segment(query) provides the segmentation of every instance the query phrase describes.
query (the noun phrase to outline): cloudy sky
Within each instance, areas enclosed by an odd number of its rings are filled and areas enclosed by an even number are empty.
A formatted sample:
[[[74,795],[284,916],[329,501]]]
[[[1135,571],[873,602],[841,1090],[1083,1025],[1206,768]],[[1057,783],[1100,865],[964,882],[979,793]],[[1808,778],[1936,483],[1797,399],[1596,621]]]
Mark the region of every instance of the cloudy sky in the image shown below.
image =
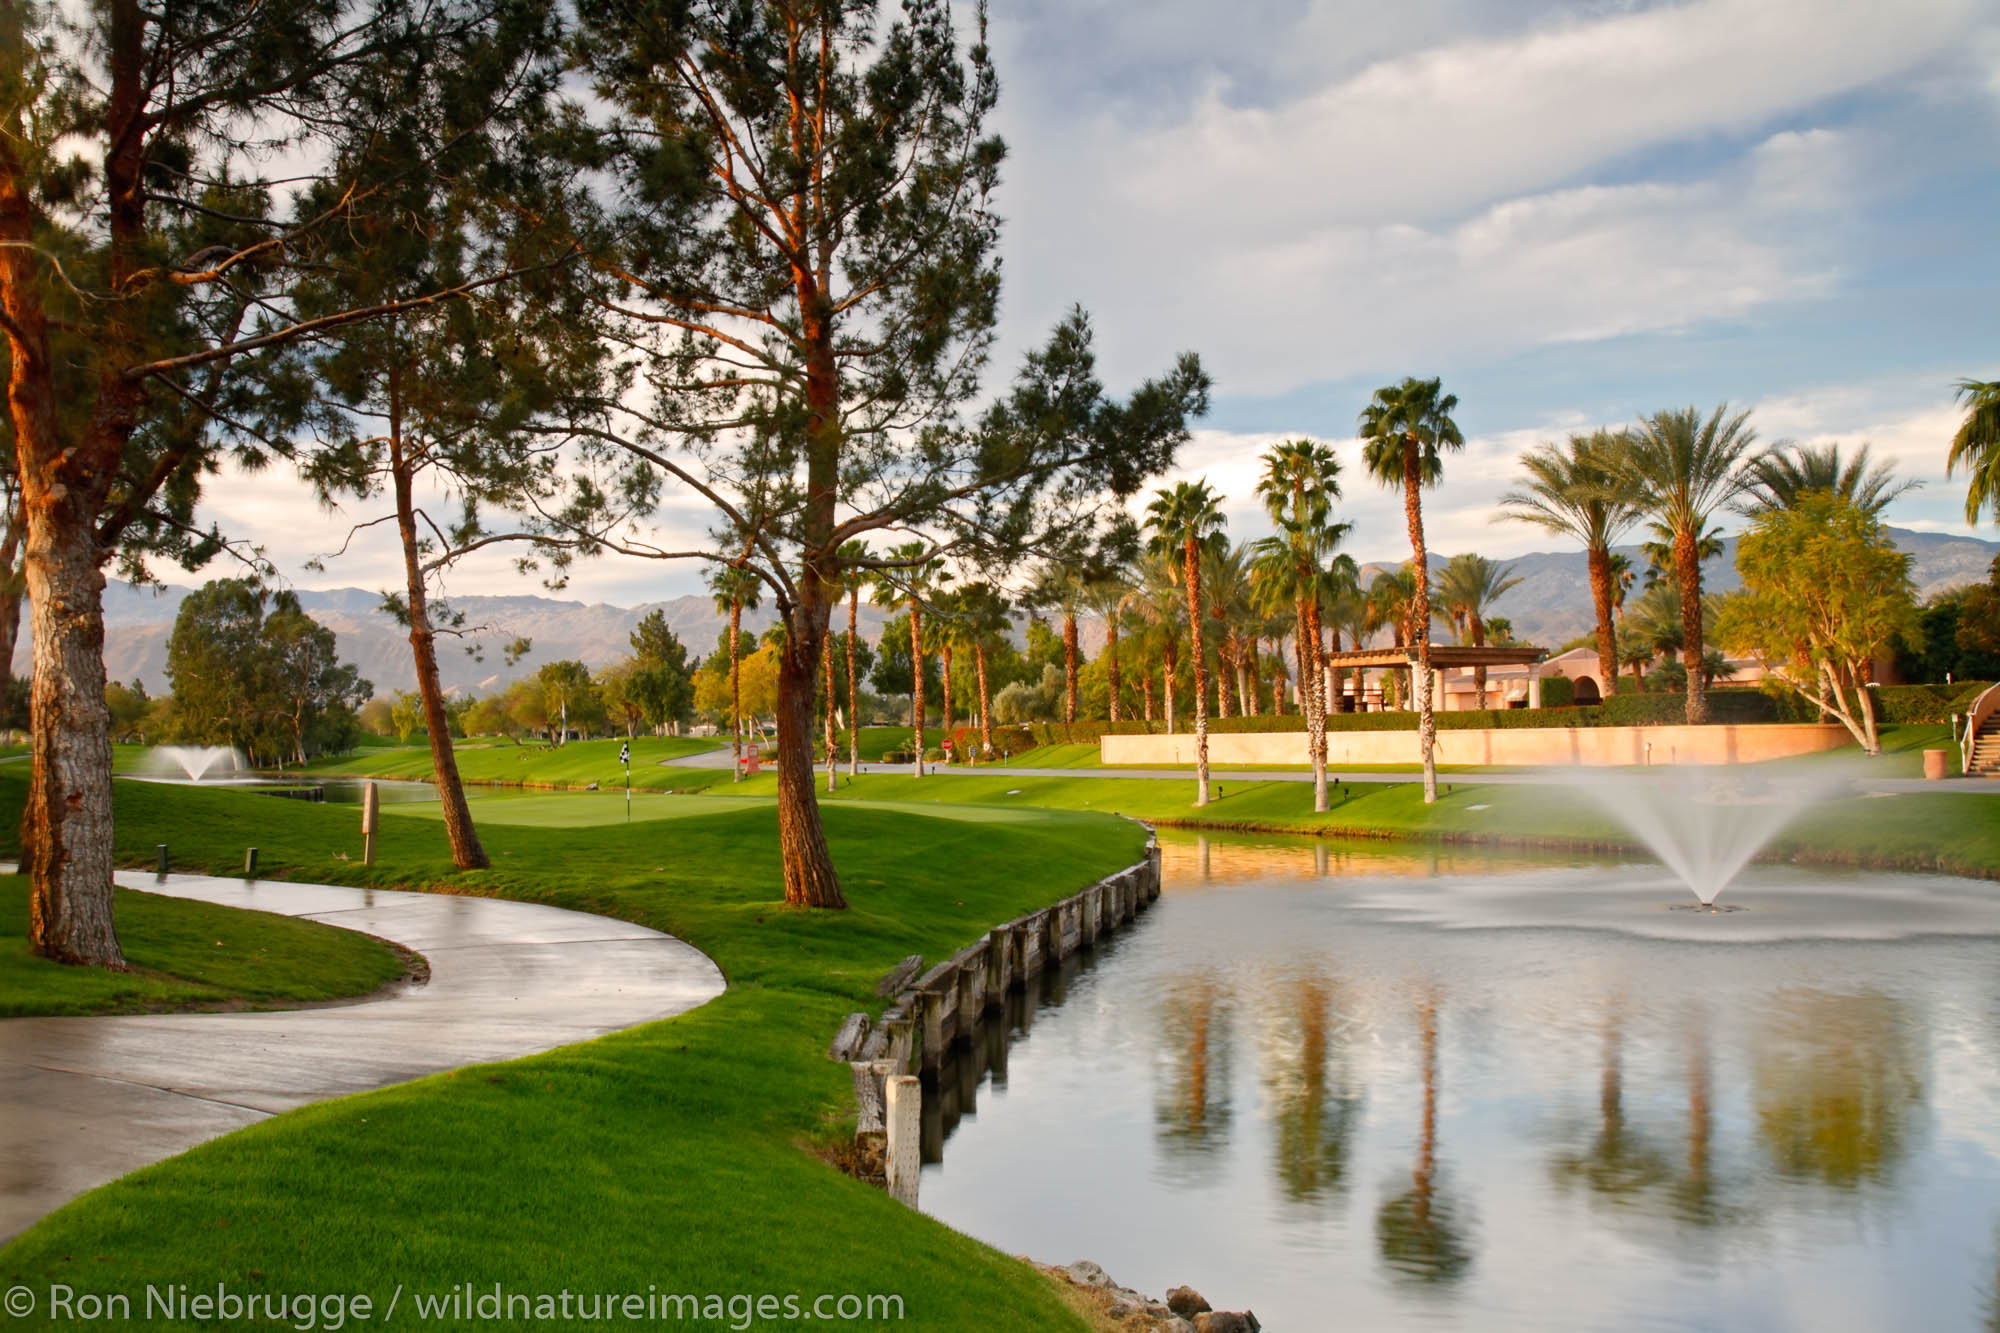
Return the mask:
[[[1216,401],[1181,467],[1229,494],[1235,536],[1262,532],[1249,492],[1257,453],[1275,439],[1304,434],[1338,443],[1350,466],[1346,510],[1361,559],[1405,555],[1400,503],[1359,476],[1353,424],[1373,388],[1411,374],[1443,377],[1469,442],[1426,507],[1433,549],[1502,555],[1551,548],[1548,537],[1492,518],[1518,452],[1540,440],[1674,405],[1747,405],[1763,439],[1865,442],[1926,483],[1889,513],[1902,526],[1963,533],[1963,485],[1942,477],[1957,377],[2000,378],[2000,4],[1975,0],[1697,0],[1660,4],[1590,0],[992,0],[993,46],[1004,89],[999,125],[1007,140],[1004,367],[1075,301],[1093,313],[1106,381],[1119,390],[1197,350],[1216,379]],[[305,586],[387,586],[398,567],[386,528],[321,574],[300,567],[339,535],[275,473],[218,487],[212,510],[227,528],[262,542],[284,572]],[[579,570],[565,596],[627,604],[696,590],[694,571],[615,559]],[[499,560],[454,578],[459,593],[537,591]]]

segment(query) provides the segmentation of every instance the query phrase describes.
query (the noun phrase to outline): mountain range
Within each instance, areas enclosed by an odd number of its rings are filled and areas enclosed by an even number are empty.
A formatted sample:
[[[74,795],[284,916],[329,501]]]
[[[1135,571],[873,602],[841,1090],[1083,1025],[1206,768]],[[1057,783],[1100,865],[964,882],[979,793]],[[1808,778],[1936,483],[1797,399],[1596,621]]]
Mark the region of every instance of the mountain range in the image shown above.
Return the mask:
[[[530,596],[465,596],[450,600],[468,627],[483,627],[461,641],[482,650],[477,654],[454,650],[451,639],[440,640],[441,675],[448,690],[481,694],[532,673],[545,662],[575,657],[596,668],[629,652],[628,636],[643,616],[658,608],[694,658],[706,657],[720,641],[728,620],[708,596],[690,595],[631,607]],[[1510,619],[1517,640],[1552,647],[1589,631],[1592,621],[1587,571],[1581,551],[1528,554],[1505,562],[1520,582],[1497,600],[1491,614]],[[341,654],[383,693],[413,685],[407,632],[383,611],[380,594],[351,588],[296,590],[304,610],[336,632]],[[106,666],[110,679],[142,682],[152,694],[165,690],[165,643],[187,587],[143,587],[113,581],[105,590]],[[1912,558],[1912,576],[1920,598],[1986,578],[2000,542],[1889,527],[1886,531]],[[1737,587],[1734,539],[1727,540],[1722,556],[1705,567],[1706,587],[1720,593]],[[890,613],[864,603],[860,610],[863,636],[874,641]],[[500,659],[499,646],[517,637],[529,637],[533,649],[512,666]],[[755,634],[772,622],[771,610],[746,611],[743,626]],[[1085,624],[1080,637],[1093,654],[1102,640],[1101,627]],[[15,671],[27,670],[26,634],[16,651]],[[1364,582],[1393,561],[1363,565]],[[1637,548],[1625,548],[1636,565],[1644,566]]]

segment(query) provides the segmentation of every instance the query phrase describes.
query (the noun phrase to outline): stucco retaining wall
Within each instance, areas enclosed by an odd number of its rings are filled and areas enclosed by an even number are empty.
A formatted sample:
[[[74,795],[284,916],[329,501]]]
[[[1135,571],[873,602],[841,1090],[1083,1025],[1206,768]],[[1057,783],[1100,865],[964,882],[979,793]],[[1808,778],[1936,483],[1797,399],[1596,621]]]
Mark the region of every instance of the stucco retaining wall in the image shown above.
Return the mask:
[[[1760,724],[1754,725],[1464,729],[1439,730],[1435,755],[1440,764],[1519,766],[1614,766],[1653,763],[1740,764],[1822,752],[1847,744],[1852,737],[1838,724]],[[1212,734],[1208,740],[1211,764],[1308,765],[1307,734],[1302,732]],[[1330,766],[1420,763],[1418,732],[1413,728],[1406,731],[1329,731],[1328,756]],[[1161,765],[1194,763],[1194,738],[1190,732],[1167,735],[1110,735],[1101,739],[1101,758],[1106,765]]]

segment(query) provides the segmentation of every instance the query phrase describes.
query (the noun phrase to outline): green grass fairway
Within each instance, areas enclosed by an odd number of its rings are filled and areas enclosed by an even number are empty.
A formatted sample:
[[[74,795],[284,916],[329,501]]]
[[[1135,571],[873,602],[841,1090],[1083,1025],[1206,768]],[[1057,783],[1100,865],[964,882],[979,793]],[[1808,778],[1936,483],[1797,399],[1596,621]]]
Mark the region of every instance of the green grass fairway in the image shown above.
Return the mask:
[[[377,866],[358,865],[354,811],[228,792],[118,784],[120,855],[137,860],[170,831],[178,860],[225,869],[255,840],[268,876],[447,887],[605,913],[675,933],[707,951],[727,973],[730,991],[690,1014],[525,1060],[468,1069],[285,1114],[132,1175],[67,1206],[0,1251],[0,1285],[142,1288],[145,1283],[227,1283],[236,1291],[369,1291],[378,1317],[396,1285],[438,1293],[466,1280],[515,1290],[778,1294],[897,1293],[904,1318],[853,1324],[958,1333],[973,1328],[1085,1331],[1086,1326],[1042,1276],[843,1175],[813,1155],[851,1136],[851,1079],[823,1050],[845,1012],[882,1007],[873,984],[906,953],[941,959],[995,923],[1044,904],[1138,858],[1144,834],[1136,825],[1095,815],[1043,810],[1015,823],[974,822],[830,803],[824,817],[852,910],[836,913],[789,910],[781,902],[775,809],[759,801],[626,828],[487,825],[496,869],[471,875],[452,871],[435,820],[385,818]],[[0,769],[0,838],[15,828],[23,782]]]
[[[502,741],[461,741],[454,749],[462,777],[473,782],[553,786],[584,786],[591,782],[623,788],[624,769],[617,760],[622,738],[573,742],[557,749]],[[366,749],[340,758],[315,762],[308,770],[315,775],[384,777],[429,780],[434,769],[427,745],[406,747]],[[662,789],[680,785],[675,768],[661,769],[661,761],[715,749],[714,742],[706,739],[641,737],[631,741],[631,769],[634,788]]]
[[[28,942],[28,886],[24,877],[0,875],[0,1017],[135,1012],[233,1007],[279,1008],[346,998],[373,991],[404,974],[402,955],[370,937],[311,921],[120,889],[114,915],[131,973],[64,966],[30,954]]]
[[[1195,808],[1193,779],[1049,778],[1005,774],[936,776],[919,779],[900,773],[862,774],[825,801],[910,809],[984,806],[1109,811],[1165,825],[1315,834],[1484,840],[1504,844],[1636,849],[1635,837],[1589,797],[1587,773],[1576,786],[1453,783],[1445,774],[1438,803],[1425,806],[1420,783],[1358,783],[1334,791],[1329,812],[1313,813],[1311,784],[1221,774],[1211,780],[1214,798],[1207,807]],[[1933,870],[2000,878],[2000,782],[1966,781],[1945,792],[1834,798],[1810,810],[1770,846],[1772,857],[1892,869]],[[775,793],[775,779],[763,774],[732,789],[745,794]],[[1846,761],[1862,773],[1896,777],[1850,750]]]

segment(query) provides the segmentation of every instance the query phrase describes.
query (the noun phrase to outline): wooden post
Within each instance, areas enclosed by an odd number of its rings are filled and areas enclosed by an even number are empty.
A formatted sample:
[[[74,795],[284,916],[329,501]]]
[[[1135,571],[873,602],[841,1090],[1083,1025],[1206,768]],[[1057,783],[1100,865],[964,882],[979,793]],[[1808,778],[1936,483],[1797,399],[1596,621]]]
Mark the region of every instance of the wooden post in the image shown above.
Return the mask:
[[[887,1190],[891,1198],[915,1209],[918,1201],[918,1182],[921,1165],[921,1081],[913,1075],[894,1075],[886,1081],[886,1147],[885,1154]]]
[[[369,781],[364,784],[362,803],[362,830],[364,842],[363,865],[372,866],[375,860],[379,813],[379,794],[377,782]]]

